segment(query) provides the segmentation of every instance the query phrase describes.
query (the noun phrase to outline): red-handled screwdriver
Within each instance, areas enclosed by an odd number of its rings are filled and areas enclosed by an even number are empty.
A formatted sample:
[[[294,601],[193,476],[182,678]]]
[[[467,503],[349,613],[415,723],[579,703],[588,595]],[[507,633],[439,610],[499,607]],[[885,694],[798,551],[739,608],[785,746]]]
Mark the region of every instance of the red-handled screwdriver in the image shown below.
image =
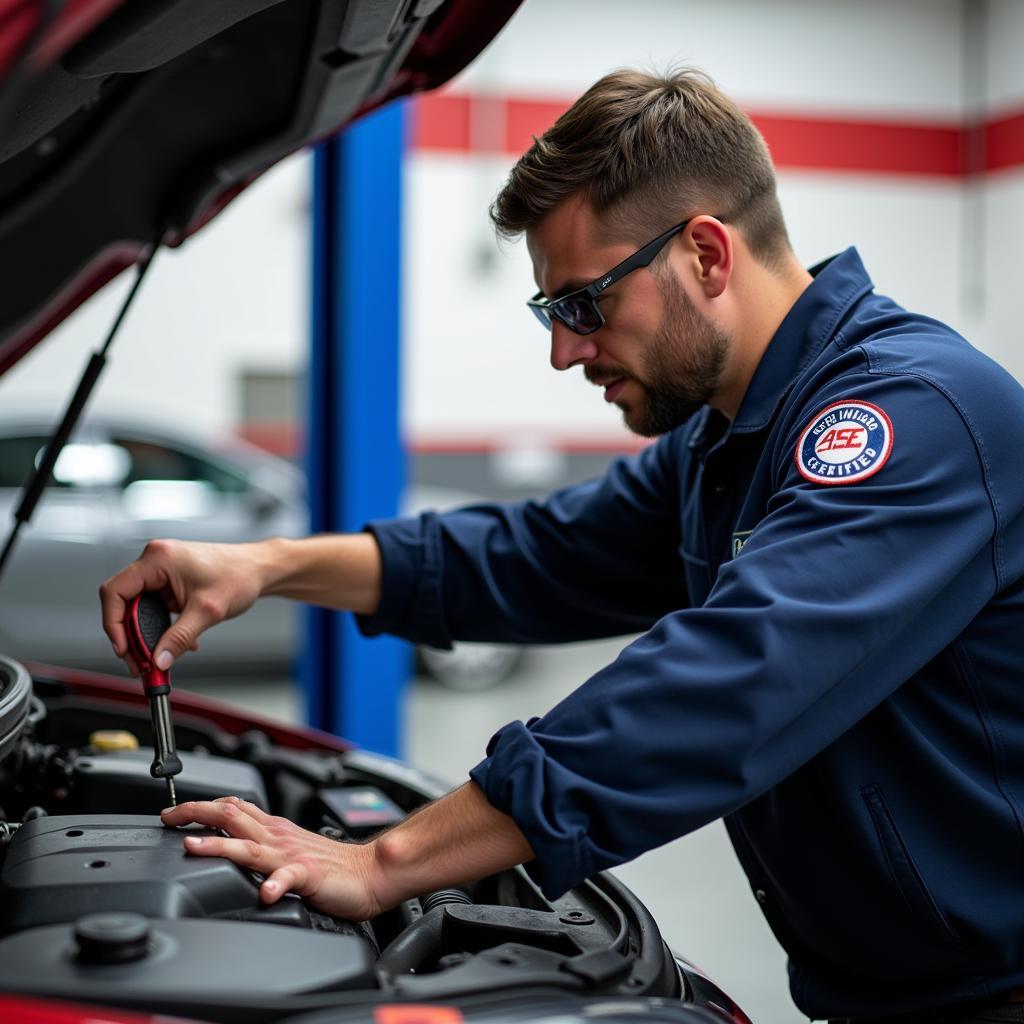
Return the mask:
[[[170,673],[157,667],[153,658],[153,653],[160,638],[170,625],[170,615],[162,599],[154,592],[148,591],[140,594],[129,603],[126,624],[129,649],[140,671],[143,688],[150,703],[154,740],[155,756],[149,772],[155,778],[164,778],[167,783],[171,806],[177,805],[173,777],[181,772],[182,765],[176,751],[169,701],[170,687]]]

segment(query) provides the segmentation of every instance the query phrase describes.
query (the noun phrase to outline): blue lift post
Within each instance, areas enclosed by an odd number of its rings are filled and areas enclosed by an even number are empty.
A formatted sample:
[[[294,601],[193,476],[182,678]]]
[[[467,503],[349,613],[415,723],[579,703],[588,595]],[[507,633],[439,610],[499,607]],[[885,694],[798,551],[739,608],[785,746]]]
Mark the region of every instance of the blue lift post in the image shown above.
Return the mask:
[[[318,146],[314,155],[312,342],[309,378],[308,468],[312,532],[349,532],[361,529],[368,520],[396,514],[405,478],[404,454],[399,431],[402,158],[405,132],[404,106],[394,103],[354,124],[342,135]],[[351,615],[311,607],[306,613],[306,642],[301,668],[308,722],[377,752],[394,756],[400,754],[400,701],[412,658],[407,644],[388,637],[367,640],[360,635]]]

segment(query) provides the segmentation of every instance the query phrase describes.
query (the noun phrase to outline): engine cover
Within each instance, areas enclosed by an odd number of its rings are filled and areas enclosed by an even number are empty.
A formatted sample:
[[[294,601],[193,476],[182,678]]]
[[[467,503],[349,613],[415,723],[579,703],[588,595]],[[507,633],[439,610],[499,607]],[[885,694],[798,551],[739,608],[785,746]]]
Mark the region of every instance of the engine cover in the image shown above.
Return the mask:
[[[187,856],[183,848],[183,830],[163,826],[158,817],[137,815],[80,815],[45,816],[22,825],[11,841],[0,876],[1,931],[8,933],[50,924],[70,923],[88,914],[117,911],[170,919],[218,917],[310,927],[309,913],[298,896],[287,896],[269,908],[259,902],[257,883],[249,873],[225,859]],[[188,828],[203,836],[215,834],[211,829]]]
[[[136,814],[157,813],[167,804],[166,782],[151,776],[150,765],[154,756],[153,748],[100,753],[80,753],[70,759],[73,810],[87,813],[103,813],[112,808]],[[265,810],[269,809],[267,793],[259,772],[252,765],[222,757],[178,752],[184,770],[175,779],[179,803],[190,800],[210,800],[227,795],[234,795]]]
[[[80,919],[77,924],[38,927],[0,939],[0,991],[105,1003],[112,1001],[151,1011],[251,1022],[280,1018],[274,1002],[304,995],[375,988],[374,958],[369,945],[355,937],[260,926],[249,922],[150,920],[134,915],[96,914]],[[104,933],[133,931],[126,939],[127,955],[118,961],[116,941],[104,943],[107,955],[95,955],[96,939]]]

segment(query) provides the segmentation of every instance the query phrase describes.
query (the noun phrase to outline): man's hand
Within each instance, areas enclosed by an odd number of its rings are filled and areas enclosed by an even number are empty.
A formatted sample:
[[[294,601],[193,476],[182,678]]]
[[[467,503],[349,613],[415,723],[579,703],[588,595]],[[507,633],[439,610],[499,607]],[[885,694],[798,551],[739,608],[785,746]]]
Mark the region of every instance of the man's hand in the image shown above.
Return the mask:
[[[338,843],[305,830],[286,819],[275,817],[233,796],[209,802],[188,802],[161,812],[165,825],[201,824],[227,832],[229,837],[185,837],[187,853],[225,857],[242,866],[268,875],[260,889],[261,900],[270,905],[288,891],[299,893],[320,910],[348,920],[367,920],[409,898],[426,892],[475,880],[533,858],[532,849],[511,818],[493,808],[474,783],[468,783],[366,844]]]
[[[325,535],[296,540],[280,538],[245,544],[215,544],[162,539],[149,542],[140,557],[100,586],[103,627],[117,655],[125,659],[134,676],[139,673],[127,650],[124,617],[128,603],[143,590],[159,591],[170,610],[180,615],[158,643],[154,653],[159,668],[165,669],[185,651],[197,649],[199,635],[215,624],[243,613],[261,596],[289,597],[330,608],[372,614],[379,604],[382,574],[380,552],[372,535],[365,533],[349,535]]]
[[[185,651],[197,649],[199,634],[220,621],[237,616],[249,608],[260,595],[262,587],[261,569],[266,559],[259,544],[225,544],[187,543],[170,540],[156,540],[148,543],[140,557],[107,581],[99,588],[104,628],[118,656],[124,658],[134,676],[139,674],[129,652],[124,621],[128,603],[143,590],[159,591],[171,611],[179,613],[178,619],[161,638],[154,652],[158,667],[165,669]]]
[[[200,824],[226,831],[231,838],[185,836],[184,845],[188,854],[224,857],[243,867],[257,871],[267,876],[260,888],[261,902],[271,905],[288,891],[298,893],[320,910],[348,920],[366,920],[377,915],[382,909],[371,885],[372,850],[370,846],[337,842],[303,829],[288,819],[271,816],[254,805],[235,797],[225,797],[209,802],[190,801],[162,811],[161,818],[166,825]]]

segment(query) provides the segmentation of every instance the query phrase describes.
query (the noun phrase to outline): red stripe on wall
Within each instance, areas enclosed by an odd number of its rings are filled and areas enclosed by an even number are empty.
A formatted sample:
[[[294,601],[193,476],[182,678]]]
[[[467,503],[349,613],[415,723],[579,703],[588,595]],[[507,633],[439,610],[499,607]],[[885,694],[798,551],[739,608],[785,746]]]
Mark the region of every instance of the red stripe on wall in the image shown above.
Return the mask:
[[[1024,165],[1024,112],[989,121],[985,126],[985,170],[990,171],[997,171]]]
[[[557,101],[510,99],[507,104],[506,125],[506,153],[517,155],[522,153],[532,144],[534,136],[539,136],[551,126],[570,104]]]
[[[927,125],[897,122],[827,119],[752,113],[752,119],[767,141],[775,164],[780,169],[802,169],[957,177],[962,173],[961,152],[961,128],[957,125]]]
[[[303,425],[297,421],[282,421],[271,422],[244,421],[238,431],[239,436],[244,440],[276,455],[288,458],[298,457],[304,449],[304,434]]]
[[[434,93],[417,98],[412,105],[411,141],[414,148],[433,150],[464,152],[470,150],[470,116],[471,100],[469,96],[441,95]]]
[[[838,117],[818,117],[752,111],[750,116],[764,135],[778,168],[958,178],[973,173],[1024,166],[1024,113],[1000,117],[980,126],[957,122],[925,122]],[[498,153],[516,158],[567,109],[572,100],[557,100],[487,97],[437,92],[416,100],[413,116],[413,145],[421,149],[465,153]]]

